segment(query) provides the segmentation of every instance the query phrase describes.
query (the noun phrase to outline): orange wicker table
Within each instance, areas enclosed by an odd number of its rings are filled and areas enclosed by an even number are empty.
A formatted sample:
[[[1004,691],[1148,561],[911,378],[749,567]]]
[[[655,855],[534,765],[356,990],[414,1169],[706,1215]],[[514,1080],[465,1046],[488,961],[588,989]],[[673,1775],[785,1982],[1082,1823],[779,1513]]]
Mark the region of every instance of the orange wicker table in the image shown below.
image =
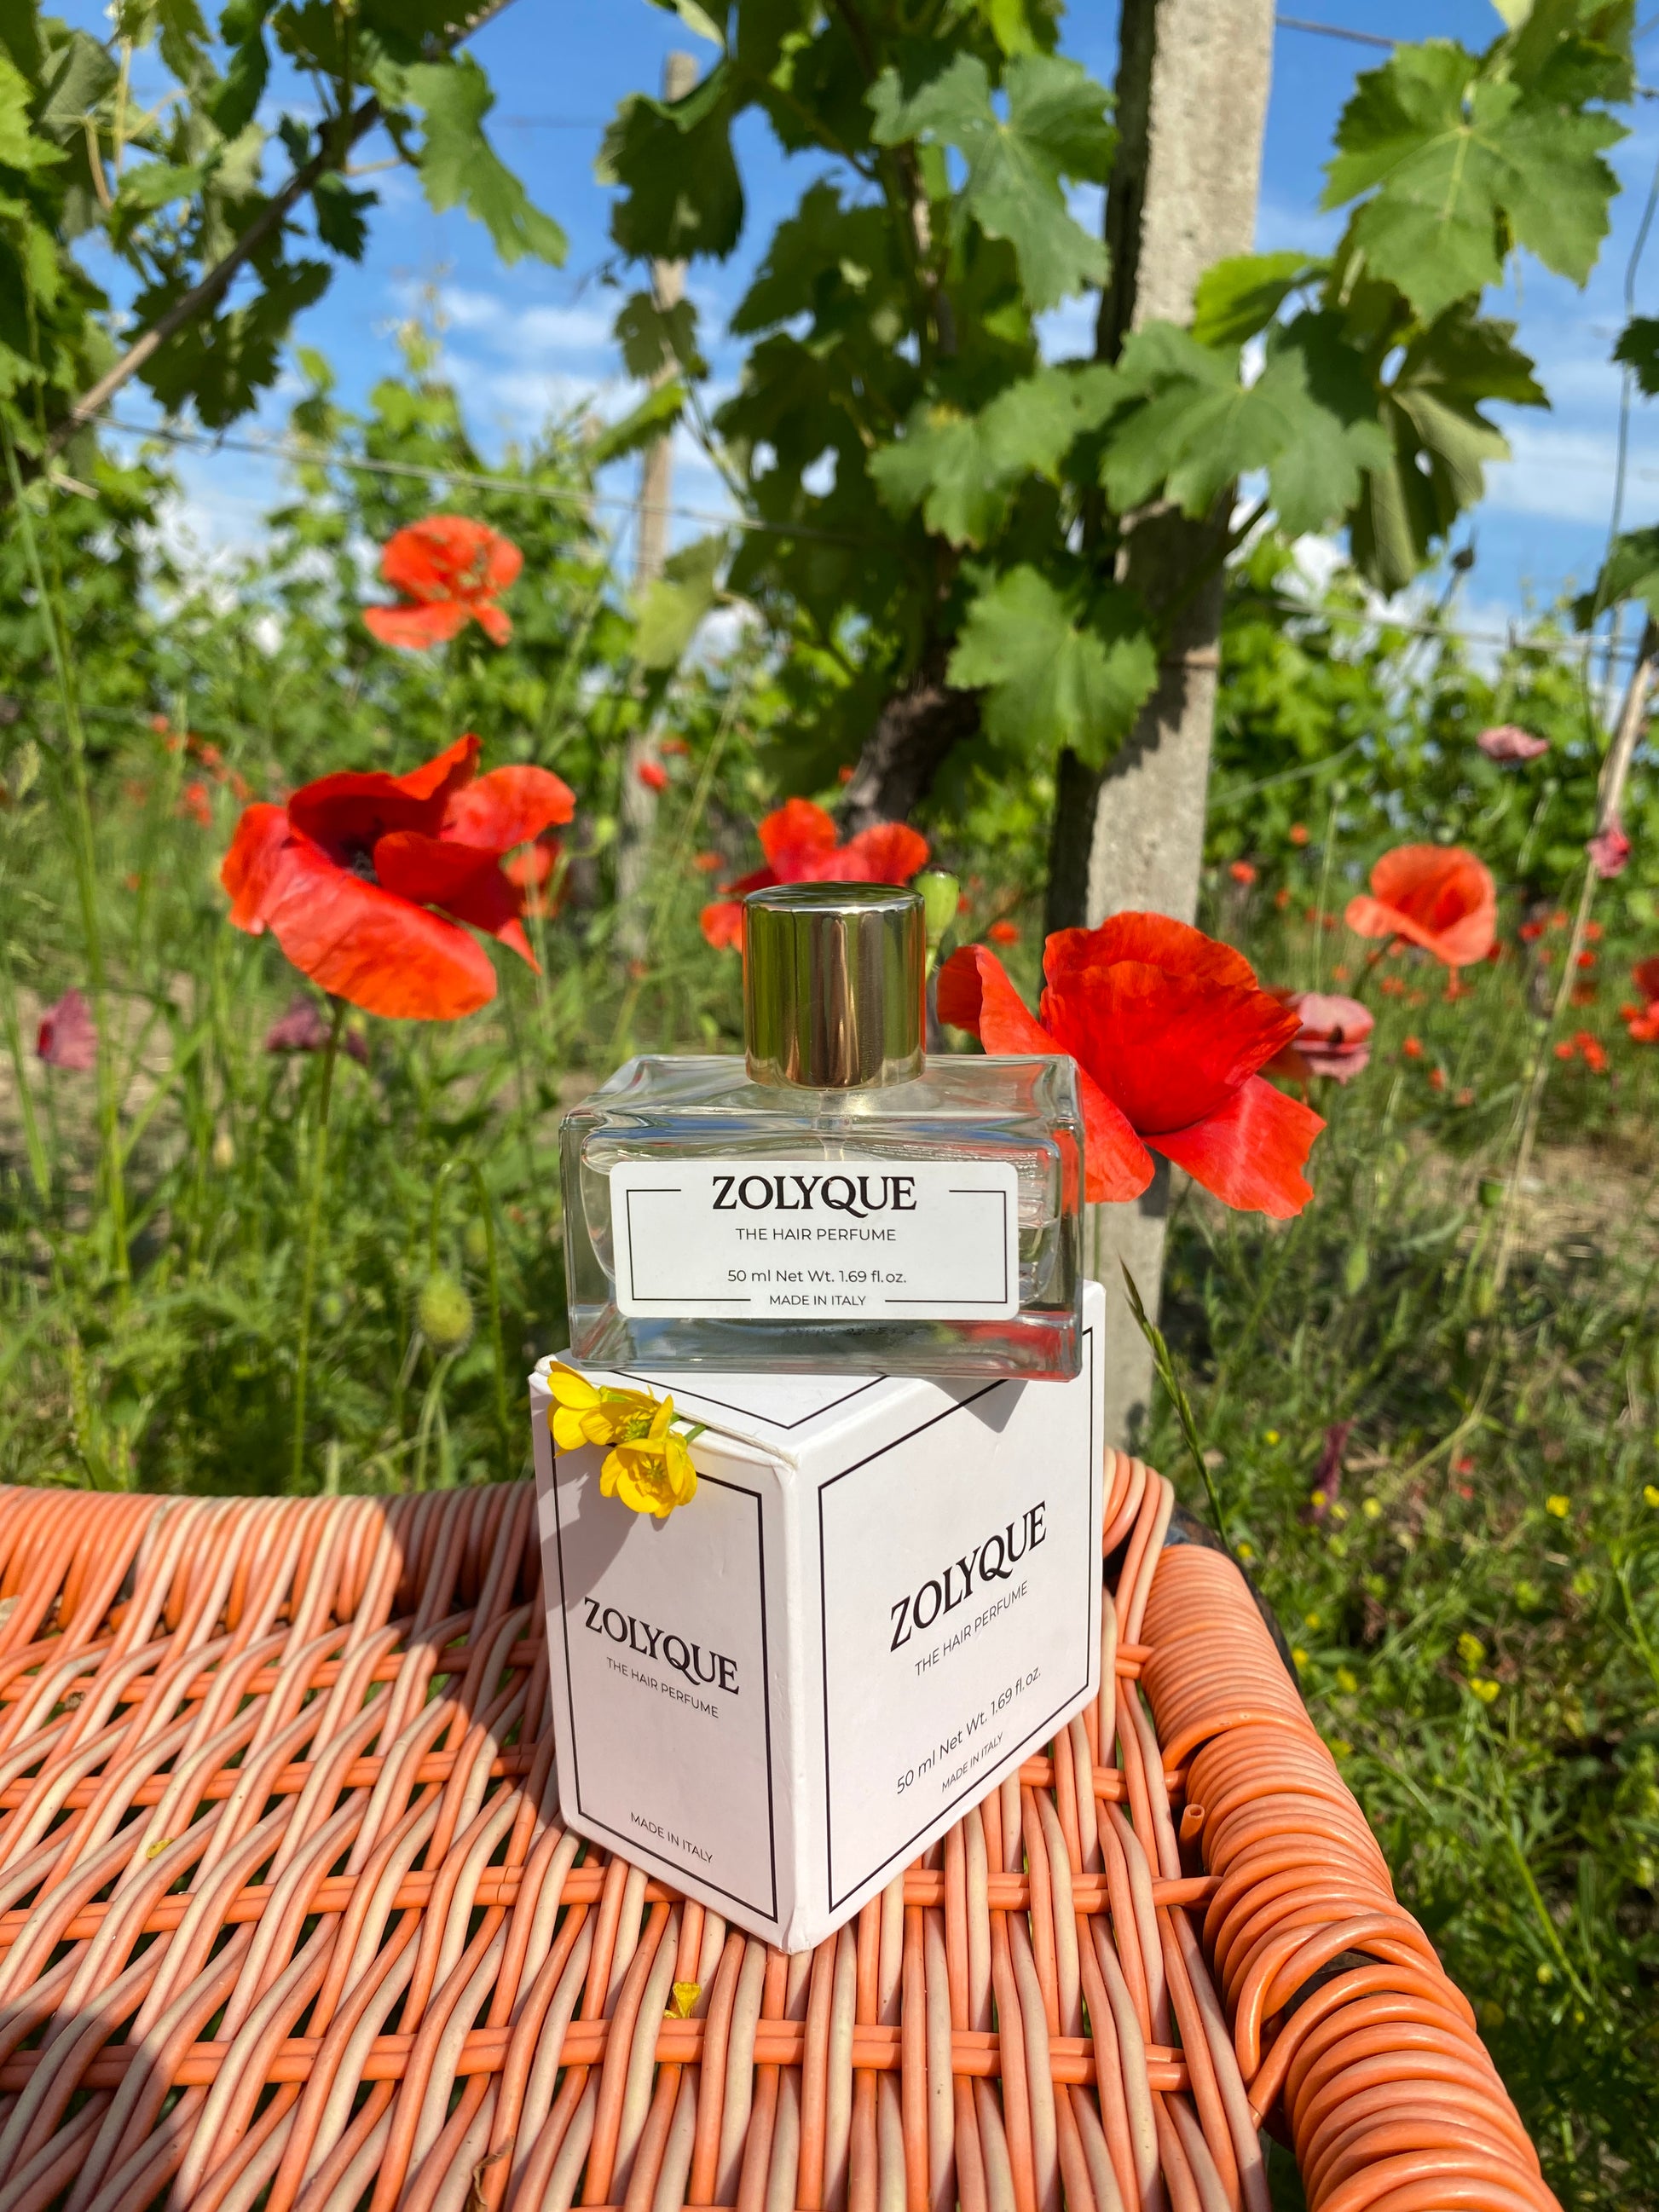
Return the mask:
[[[558,2212],[576,2203],[660,2212],[684,2204],[842,2212],[1267,2212],[1261,2120],[1288,2135],[1317,2212],[1527,2212],[1556,2204],[1458,1991],[1392,1892],[1387,1869],[1231,1562],[1194,1544],[1167,1545],[1173,1492],[1136,1460],[1109,1464],[1103,1697],[832,1940],[789,1959],[560,1828],[532,1491],[525,1484],[399,1498],[188,1500],[0,1489],[0,2212],[135,2212],[161,2203],[206,2212]]]

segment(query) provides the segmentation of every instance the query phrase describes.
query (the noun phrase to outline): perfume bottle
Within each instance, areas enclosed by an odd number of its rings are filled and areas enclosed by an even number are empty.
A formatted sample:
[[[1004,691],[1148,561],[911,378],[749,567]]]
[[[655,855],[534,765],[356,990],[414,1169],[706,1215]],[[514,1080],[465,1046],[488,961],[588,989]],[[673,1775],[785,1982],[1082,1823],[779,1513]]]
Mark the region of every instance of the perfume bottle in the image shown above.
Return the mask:
[[[746,1057],[639,1056],[563,1118],[561,1139],[571,1348],[580,1361],[607,1366],[1069,1379],[1081,1368],[1080,1213],[1084,1139],[1073,1062],[1059,1056],[925,1057],[925,923],[920,896],[896,887],[835,883],[769,887],[746,900],[744,960]]]

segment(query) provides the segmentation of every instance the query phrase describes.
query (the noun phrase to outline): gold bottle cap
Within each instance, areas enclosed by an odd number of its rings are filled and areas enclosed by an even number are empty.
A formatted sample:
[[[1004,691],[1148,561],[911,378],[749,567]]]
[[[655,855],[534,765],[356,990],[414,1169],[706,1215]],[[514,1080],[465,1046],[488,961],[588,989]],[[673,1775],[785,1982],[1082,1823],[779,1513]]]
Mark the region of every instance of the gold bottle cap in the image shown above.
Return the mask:
[[[899,887],[866,884],[817,883],[769,887],[750,894],[745,902],[744,981],[747,1065],[751,1079],[763,1084],[839,1090],[906,1081],[921,1075],[924,1066],[926,932],[923,902],[917,894]]]

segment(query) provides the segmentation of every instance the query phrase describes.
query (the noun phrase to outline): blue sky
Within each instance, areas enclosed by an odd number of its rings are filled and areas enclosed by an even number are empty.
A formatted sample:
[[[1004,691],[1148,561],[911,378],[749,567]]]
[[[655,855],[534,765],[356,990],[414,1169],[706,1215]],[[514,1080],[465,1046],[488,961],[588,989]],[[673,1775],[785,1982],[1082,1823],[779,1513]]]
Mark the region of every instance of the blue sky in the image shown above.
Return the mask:
[[[489,126],[501,152],[571,239],[567,265],[501,267],[483,230],[460,213],[434,216],[409,174],[392,170],[373,179],[382,195],[364,263],[343,269],[298,335],[331,356],[346,401],[356,400],[395,358],[394,329],[424,295],[440,302],[450,367],[486,450],[588,398],[610,414],[629,403],[609,330],[620,295],[605,284],[610,195],[592,173],[602,123],[630,90],[657,88],[665,53],[676,45],[713,58],[673,15],[645,0],[518,0],[474,42],[498,94]],[[1631,136],[1612,156],[1625,186],[1600,265],[1583,293],[1526,261],[1510,293],[1488,309],[1514,317],[1553,403],[1552,411],[1506,410],[1515,461],[1493,471],[1474,526],[1480,559],[1462,602],[1466,621],[1490,626],[1590,577],[1601,556],[1612,500],[1620,377],[1607,358],[1622,319],[1626,268],[1659,154],[1659,100],[1637,102]],[[1357,73],[1382,58],[1376,50],[1281,24],[1277,33],[1257,240],[1261,247],[1328,245],[1340,225],[1316,207],[1334,122]],[[717,376],[730,377],[738,356],[718,336],[773,228],[814,171],[810,162],[781,163],[758,119],[749,118],[740,148],[750,205],[745,237],[729,263],[696,264],[690,278]],[[277,482],[268,462],[229,452],[182,459],[188,529],[205,545],[250,536]],[[1490,0],[1304,0],[1308,14],[1328,24],[1407,40],[1441,34],[1482,46],[1500,27]],[[1626,522],[1659,516],[1659,418],[1638,402],[1632,422]],[[1077,0],[1067,20],[1064,46],[1109,83],[1115,64],[1115,9],[1103,0]],[[705,459],[684,441],[677,450],[676,499],[696,507],[720,504],[719,483]],[[1659,240],[1636,279],[1638,310],[1659,313]],[[1638,71],[1659,83],[1659,27],[1639,48]],[[287,398],[279,392],[262,410],[262,428],[280,429]],[[1058,340],[1085,324],[1079,309],[1061,313]],[[71,11],[91,27],[96,13],[85,4]]]

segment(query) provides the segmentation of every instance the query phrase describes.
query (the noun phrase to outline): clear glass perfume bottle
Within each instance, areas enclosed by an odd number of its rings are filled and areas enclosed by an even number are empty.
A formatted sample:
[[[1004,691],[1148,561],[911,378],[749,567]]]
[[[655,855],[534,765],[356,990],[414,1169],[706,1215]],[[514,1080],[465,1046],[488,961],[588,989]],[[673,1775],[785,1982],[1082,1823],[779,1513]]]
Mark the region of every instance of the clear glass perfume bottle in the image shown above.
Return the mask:
[[[744,963],[746,1057],[636,1057],[563,1120],[561,1133],[570,1336],[578,1358],[605,1365],[1066,1378],[1080,1371],[1082,1124],[1072,1061],[1058,1057],[933,1058],[923,1054],[926,938],[921,897],[893,886],[816,883],[758,890],[746,901]]]

